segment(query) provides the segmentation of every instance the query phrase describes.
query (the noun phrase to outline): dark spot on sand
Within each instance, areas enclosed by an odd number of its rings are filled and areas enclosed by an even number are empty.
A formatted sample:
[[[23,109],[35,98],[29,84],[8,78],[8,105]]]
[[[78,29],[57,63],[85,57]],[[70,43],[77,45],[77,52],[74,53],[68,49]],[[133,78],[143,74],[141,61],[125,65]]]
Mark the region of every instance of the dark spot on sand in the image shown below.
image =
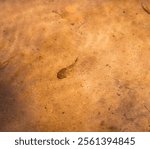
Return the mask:
[[[112,67],[108,64],[105,65],[105,66],[110,68]]]
[[[100,125],[103,126],[105,123],[105,121],[101,121]]]
[[[72,26],[76,25],[74,24],[76,23],[71,23]]]
[[[113,132],[119,131],[117,130],[119,129],[115,126],[112,126],[108,127],[109,130]]]
[[[121,94],[117,93],[117,96],[121,96]]]
[[[116,37],[113,33],[112,37],[115,38]]]

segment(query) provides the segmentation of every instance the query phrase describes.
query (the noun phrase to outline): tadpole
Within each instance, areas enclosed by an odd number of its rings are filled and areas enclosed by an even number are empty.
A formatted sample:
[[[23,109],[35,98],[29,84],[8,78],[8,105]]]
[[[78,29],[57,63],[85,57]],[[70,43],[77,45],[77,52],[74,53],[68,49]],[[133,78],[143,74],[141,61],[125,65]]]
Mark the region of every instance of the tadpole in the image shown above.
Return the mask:
[[[77,62],[78,60],[78,59],[77,57],[73,64],[70,65],[66,67],[59,70],[57,74],[57,78],[59,79],[63,79],[66,78],[69,73],[70,73]]]

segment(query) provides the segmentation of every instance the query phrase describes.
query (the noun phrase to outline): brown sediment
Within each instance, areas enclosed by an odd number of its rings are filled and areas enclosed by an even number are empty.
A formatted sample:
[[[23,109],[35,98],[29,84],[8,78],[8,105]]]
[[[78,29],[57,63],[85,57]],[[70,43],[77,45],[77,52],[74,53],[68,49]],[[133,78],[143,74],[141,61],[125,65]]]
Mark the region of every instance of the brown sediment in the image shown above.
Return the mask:
[[[150,91],[150,60],[149,62],[150,52],[149,48],[150,42],[150,21],[148,0],[128,0],[124,1],[116,0],[56,0],[32,0],[28,1],[22,0],[0,0],[0,9],[2,10],[0,14],[0,131],[84,131],[145,131],[150,131],[150,103],[149,99]]]

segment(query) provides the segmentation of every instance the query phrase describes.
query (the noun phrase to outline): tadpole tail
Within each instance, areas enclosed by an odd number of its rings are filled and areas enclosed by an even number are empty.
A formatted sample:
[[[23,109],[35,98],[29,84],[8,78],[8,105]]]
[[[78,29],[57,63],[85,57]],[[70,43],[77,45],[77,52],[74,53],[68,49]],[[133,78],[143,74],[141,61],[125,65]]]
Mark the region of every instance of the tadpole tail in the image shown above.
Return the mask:
[[[141,6],[146,13],[149,14],[150,14],[150,5],[149,7],[150,3],[146,0],[141,0]]]

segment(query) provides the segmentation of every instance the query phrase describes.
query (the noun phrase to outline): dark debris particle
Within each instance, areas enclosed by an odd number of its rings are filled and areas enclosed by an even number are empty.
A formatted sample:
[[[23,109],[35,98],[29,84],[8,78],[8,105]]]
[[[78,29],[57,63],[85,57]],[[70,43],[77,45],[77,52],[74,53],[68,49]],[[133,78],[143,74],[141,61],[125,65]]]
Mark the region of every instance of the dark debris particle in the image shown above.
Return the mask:
[[[121,96],[121,94],[117,93],[117,96]]]
[[[114,34],[111,36],[115,38],[116,37]]]
[[[0,62],[0,70],[4,69],[9,63],[9,60],[2,62]]]
[[[74,24],[76,23],[71,23],[72,26],[76,25]]]
[[[112,67],[108,64],[105,65],[105,66],[110,68]]]
[[[101,121],[100,125],[103,126],[105,123],[105,121]]]
[[[114,131],[118,131],[118,128],[115,126],[111,126],[107,128],[109,129],[114,132]]]
[[[150,113],[150,112],[149,108],[145,105],[144,104],[145,109]]]

